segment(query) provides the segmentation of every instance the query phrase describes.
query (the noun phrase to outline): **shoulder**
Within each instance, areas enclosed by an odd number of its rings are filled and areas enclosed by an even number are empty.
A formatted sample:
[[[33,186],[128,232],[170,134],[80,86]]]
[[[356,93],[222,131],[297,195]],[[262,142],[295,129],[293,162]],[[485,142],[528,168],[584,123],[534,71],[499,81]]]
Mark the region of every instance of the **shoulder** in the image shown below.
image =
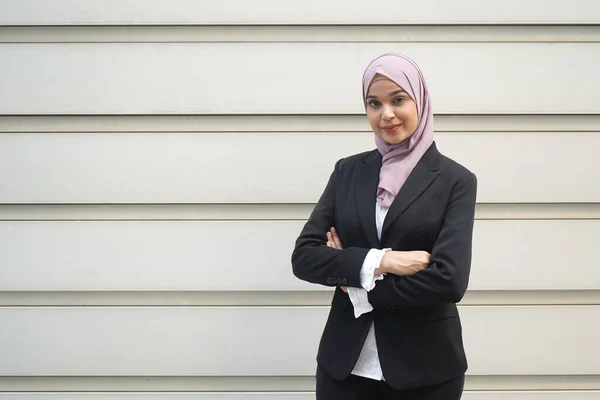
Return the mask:
[[[359,153],[348,156],[338,160],[335,165],[335,170],[344,172],[354,170],[357,164],[369,161],[379,156],[380,156],[378,150],[374,149],[369,151]]]
[[[453,184],[464,184],[462,185],[477,187],[477,178],[475,174],[467,168],[461,164],[450,158],[440,153],[439,166],[443,176]]]

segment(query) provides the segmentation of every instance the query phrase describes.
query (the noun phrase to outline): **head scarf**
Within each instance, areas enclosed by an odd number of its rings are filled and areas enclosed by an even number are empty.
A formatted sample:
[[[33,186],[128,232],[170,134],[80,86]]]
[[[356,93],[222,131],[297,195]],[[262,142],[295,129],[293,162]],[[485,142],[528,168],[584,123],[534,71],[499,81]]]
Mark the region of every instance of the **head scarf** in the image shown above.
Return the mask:
[[[416,130],[409,138],[398,144],[390,144],[375,135],[376,145],[383,157],[380,171],[377,195],[377,201],[382,207],[389,208],[391,204],[415,167],[418,162],[433,142],[433,113],[429,94],[423,74],[415,62],[411,59],[403,55],[392,53],[387,53],[373,60],[366,69],[363,76],[363,99],[366,108],[366,97],[374,77],[378,74],[392,81],[402,88],[411,98],[416,103],[419,121]]]

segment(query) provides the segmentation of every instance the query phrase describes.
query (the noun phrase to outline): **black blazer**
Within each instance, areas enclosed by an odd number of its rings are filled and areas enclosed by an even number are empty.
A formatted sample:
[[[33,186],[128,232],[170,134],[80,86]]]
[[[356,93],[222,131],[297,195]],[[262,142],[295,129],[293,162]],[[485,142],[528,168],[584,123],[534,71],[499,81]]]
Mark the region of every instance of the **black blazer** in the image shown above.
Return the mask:
[[[468,369],[462,339],[462,330],[456,303],[460,301],[467,289],[470,271],[477,179],[469,170],[441,154],[434,143],[417,164],[392,204],[384,221],[381,240],[378,240],[375,221],[376,194],[382,158],[377,150],[355,155],[338,161],[326,187],[296,242],[292,257],[293,272],[299,279],[336,288],[326,325],[321,340],[317,357],[318,364],[335,379],[341,380],[349,376],[358,358],[370,326],[374,321],[377,346],[384,378],[390,386],[398,390],[434,385],[462,374]],[[430,267],[411,276],[386,275],[367,296],[374,310],[356,319],[348,296],[338,286],[360,287],[360,269],[370,248],[389,248],[400,251],[423,250],[431,254]],[[344,249],[338,250],[326,246],[326,233],[332,226],[336,228]]]

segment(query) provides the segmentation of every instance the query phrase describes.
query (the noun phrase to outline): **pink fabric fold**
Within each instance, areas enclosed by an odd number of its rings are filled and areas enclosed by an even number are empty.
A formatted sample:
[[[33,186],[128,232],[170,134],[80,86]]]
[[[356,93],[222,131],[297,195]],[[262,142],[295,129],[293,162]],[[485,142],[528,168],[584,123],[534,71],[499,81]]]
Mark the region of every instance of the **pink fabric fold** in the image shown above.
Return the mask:
[[[403,55],[392,53],[386,53],[372,61],[366,69],[363,76],[363,101],[366,108],[366,96],[374,77],[378,74],[389,79],[405,90],[417,105],[419,120],[416,130],[410,137],[398,144],[390,144],[375,135],[376,145],[383,158],[379,178],[377,201],[382,207],[389,208],[391,204],[415,167],[424,154],[433,142],[433,113],[429,94],[424,77],[420,69],[413,60]]]

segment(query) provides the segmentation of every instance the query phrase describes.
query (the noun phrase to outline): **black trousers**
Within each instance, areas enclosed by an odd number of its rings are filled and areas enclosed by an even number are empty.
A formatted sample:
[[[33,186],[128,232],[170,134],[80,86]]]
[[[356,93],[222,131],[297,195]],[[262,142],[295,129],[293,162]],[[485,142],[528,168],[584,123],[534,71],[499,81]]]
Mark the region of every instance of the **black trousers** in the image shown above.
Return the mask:
[[[337,381],[332,378],[324,371],[319,367],[316,374],[316,400],[335,400],[339,399],[348,400],[460,400],[463,390],[465,375],[461,375],[448,381],[433,386],[409,390],[402,390],[398,391],[393,389],[385,382],[351,375],[343,381]]]

